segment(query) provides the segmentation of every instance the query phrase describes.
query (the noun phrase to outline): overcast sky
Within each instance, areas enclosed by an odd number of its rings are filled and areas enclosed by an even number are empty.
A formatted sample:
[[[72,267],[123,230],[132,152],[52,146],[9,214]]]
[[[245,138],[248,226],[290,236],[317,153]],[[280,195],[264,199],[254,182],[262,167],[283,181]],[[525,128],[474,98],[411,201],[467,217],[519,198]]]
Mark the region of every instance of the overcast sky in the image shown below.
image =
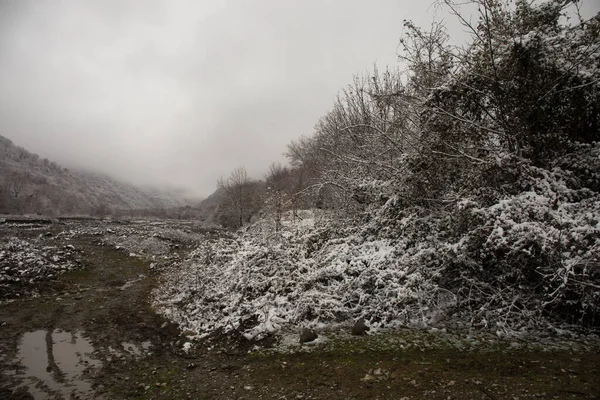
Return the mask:
[[[310,134],[315,123],[331,106],[337,92],[352,80],[352,76],[374,66],[397,65],[396,52],[404,18],[426,27],[434,19],[451,19],[426,0],[330,0],[289,1],[277,0],[186,1],[62,0],[0,0],[0,134],[29,150],[70,167],[79,166],[109,174],[132,183],[180,186],[206,196],[213,191],[218,177],[244,165],[252,176],[261,178],[271,161],[282,160],[286,144],[303,134]],[[461,29],[452,23],[450,32],[459,39]],[[588,0],[587,9],[598,8],[595,0]]]

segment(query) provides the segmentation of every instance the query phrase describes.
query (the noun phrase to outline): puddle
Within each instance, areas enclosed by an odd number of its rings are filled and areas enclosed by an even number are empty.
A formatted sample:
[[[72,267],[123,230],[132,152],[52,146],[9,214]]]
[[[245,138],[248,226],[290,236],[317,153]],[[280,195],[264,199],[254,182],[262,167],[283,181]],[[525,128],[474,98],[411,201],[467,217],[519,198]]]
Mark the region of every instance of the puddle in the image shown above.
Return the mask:
[[[22,338],[18,349],[17,362],[21,365],[16,375],[24,378],[24,384],[35,399],[46,399],[59,397],[66,398],[94,398],[91,383],[85,380],[83,376],[84,372],[100,367],[101,362],[90,357],[94,349],[90,342],[78,332],[72,333],[58,330],[48,331],[43,330],[25,333]]]

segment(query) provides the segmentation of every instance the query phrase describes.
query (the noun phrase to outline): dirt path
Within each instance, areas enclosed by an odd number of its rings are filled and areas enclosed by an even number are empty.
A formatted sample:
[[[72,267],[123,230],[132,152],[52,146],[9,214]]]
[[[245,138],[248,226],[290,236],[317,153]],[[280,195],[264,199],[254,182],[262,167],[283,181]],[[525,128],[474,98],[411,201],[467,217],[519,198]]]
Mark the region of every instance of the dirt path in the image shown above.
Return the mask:
[[[62,398],[74,392],[81,398],[92,398],[91,389],[97,387],[111,363],[132,361],[152,345],[160,346],[164,337],[169,336],[168,329],[159,330],[163,322],[150,309],[147,302],[148,293],[155,280],[148,275],[148,261],[130,257],[123,252],[98,244],[95,237],[81,237],[72,242],[82,255],[86,268],[65,275],[45,289],[39,298],[15,301],[0,305],[2,370],[10,372],[1,376],[3,388],[14,388],[15,384],[23,385],[38,398]],[[16,363],[21,358],[24,362]]]
[[[192,356],[180,353],[181,344],[177,329],[152,312],[147,297],[157,281],[149,272],[149,262],[108,246],[101,246],[95,236],[83,236],[73,240],[73,245],[81,251],[86,269],[69,273],[46,287],[39,298],[9,302],[0,305],[0,399],[134,398],[141,399],[369,399],[494,399],[517,398],[600,399],[600,357],[596,351],[583,350],[585,346],[550,351],[511,349],[509,345],[490,351],[469,351],[421,347],[409,350],[381,345],[382,341],[410,341],[415,333],[333,340],[325,348],[289,354],[269,353],[248,353],[249,344],[218,342],[204,346]]]

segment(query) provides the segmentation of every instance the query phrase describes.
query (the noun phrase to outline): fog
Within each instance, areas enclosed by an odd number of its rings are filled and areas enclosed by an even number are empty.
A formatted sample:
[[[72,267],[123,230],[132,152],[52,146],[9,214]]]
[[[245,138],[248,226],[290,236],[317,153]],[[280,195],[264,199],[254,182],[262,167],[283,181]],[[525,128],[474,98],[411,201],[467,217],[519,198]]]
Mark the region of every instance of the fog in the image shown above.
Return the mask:
[[[452,37],[459,42],[467,36],[444,11],[428,3],[409,0],[349,1],[260,1],[120,1],[16,1],[0,1],[0,134],[29,150],[67,166],[99,171],[133,183],[183,187],[197,194],[208,195],[214,190],[217,178],[242,165],[255,177],[261,177],[272,161],[282,160],[286,144],[303,134],[310,134],[315,123],[331,106],[337,92],[350,82],[354,74],[365,72],[374,65],[398,67],[397,53],[403,18],[425,27],[435,18],[448,20]],[[594,6],[587,1],[588,14]]]

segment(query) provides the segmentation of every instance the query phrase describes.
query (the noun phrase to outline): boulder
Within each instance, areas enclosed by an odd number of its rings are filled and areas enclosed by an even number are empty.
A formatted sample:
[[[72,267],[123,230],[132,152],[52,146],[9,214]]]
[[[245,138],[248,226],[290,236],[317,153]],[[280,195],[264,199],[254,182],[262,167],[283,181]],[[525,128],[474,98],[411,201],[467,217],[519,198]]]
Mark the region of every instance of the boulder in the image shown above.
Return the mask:
[[[318,336],[314,330],[308,328],[304,328],[300,334],[300,343],[304,343],[314,341]]]
[[[369,328],[365,323],[365,322],[364,318],[361,318],[357,320],[352,328],[352,334],[355,335],[364,335],[369,329]]]

